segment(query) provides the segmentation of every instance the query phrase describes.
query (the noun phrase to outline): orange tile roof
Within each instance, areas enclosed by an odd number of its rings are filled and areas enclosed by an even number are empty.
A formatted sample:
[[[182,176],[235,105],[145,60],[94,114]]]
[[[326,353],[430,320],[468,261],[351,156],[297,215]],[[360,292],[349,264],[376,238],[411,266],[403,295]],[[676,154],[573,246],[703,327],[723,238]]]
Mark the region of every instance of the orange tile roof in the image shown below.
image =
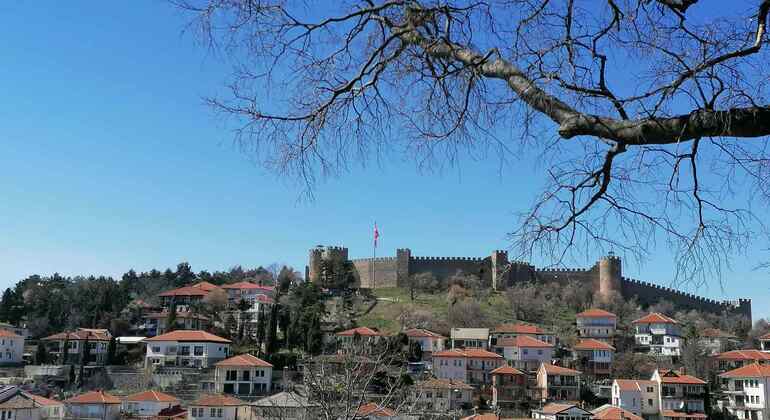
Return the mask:
[[[538,327],[533,325],[519,324],[503,324],[494,328],[493,333],[505,333],[528,334],[546,334],[543,330]]]
[[[0,337],[17,338],[22,338],[22,337],[14,333],[14,332],[2,329],[0,329]]]
[[[67,340],[74,341],[83,341],[87,340],[94,341],[110,341],[110,337],[103,333],[92,329],[82,329],[72,332],[64,332],[55,334],[41,339],[44,341]]]
[[[225,284],[220,287],[226,289],[258,289],[268,291],[273,291],[275,287],[271,286],[265,286],[257,284],[252,282],[247,281],[243,281],[230,284]]]
[[[367,336],[371,337],[376,336],[384,336],[384,334],[371,328],[367,327],[358,327],[351,329],[336,333],[337,336],[353,336],[357,334],[361,336]]]
[[[574,407],[579,408],[576,404],[562,403],[549,403],[543,407],[540,411],[546,414],[557,414],[570,409]]]
[[[770,353],[766,353],[759,350],[753,349],[748,349],[746,350],[735,350],[724,352],[713,357],[718,360],[727,360],[750,361],[766,361],[770,360]]]
[[[505,365],[495,369],[490,372],[492,374],[502,374],[521,375],[526,374],[517,369],[507,365]]]
[[[144,339],[143,341],[153,342],[156,341],[178,341],[201,342],[232,343],[229,340],[204,331],[196,330],[177,330],[153,337]]]
[[[158,294],[159,297],[184,296],[199,296],[203,297],[207,295],[210,291],[203,288],[191,286],[186,286],[180,288],[169,290]]]
[[[597,308],[593,308],[576,314],[576,317],[593,318],[617,318],[617,315],[613,313]]]
[[[412,328],[414,329],[409,329],[404,332],[406,336],[415,338],[418,337],[441,338],[446,338],[439,334],[433,332],[426,329],[418,328]]]
[[[492,413],[485,413],[483,414],[476,414],[466,417],[461,418],[461,420],[505,420],[500,417],[496,414]]]
[[[749,378],[766,377],[770,377],[770,365],[760,365],[757,363],[753,363],[736,369],[723,373],[718,376],[728,378]]]
[[[503,338],[498,340],[496,346],[501,347],[513,347],[536,348],[549,348],[554,346],[551,344],[526,335],[520,335],[513,338]]]
[[[121,400],[118,398],[102,391],[91,391],[73,397],[64,401],[69,404],[120,404]]]
[[[125,398],[126,401],[135,402],[174,402],[178,403],[180,400],[173,396],[158,391],[152,390],[137,393],[130,395]]]
[[[631,412],[626,410],[619,407],[609,406],[601,410],[593,411],[593,419],[598,420],[643,420],[643,418],[634,414]]]
[[[632,324],[638,324],[642,323],[657,324],[664,323],[673,324],[677,324],[679,322],[663,314],[659,313],[651,313],[643,317],[632,322]]]
[[[192,406],[212,406],[216,407],[223,406],[242,406],[247,404],[247,403],[236,398],[229,396],[221,394],[208,394],[204,395],[201,395],[199,399],[190,404]]]
[[[471,390],[474,388],[472,386],[464,382],[460,381],[447,379],[431,378],[431,379],[419,382],[415,385],[419,388],[442,389],[458,389]]]
[[[603,350],[614,351],[615,349],[614,347],[602,341],[589,338],[584,339],[580,339],[574,347],[575,350]]]
[[[197,288],[208,291],[212,291],[220,288],[220,287],[209,282],[203,281],[196,283],[189,287]]]
[[[196,314],[190,311],[177,311],[176,317],[179,319],[191,319],[208,320],[209,318],[205,316],[200,314]],[[164,312],[159,312],[147,314],[142,318],[151,319],[163,319],[168,318],[170,312],[166,311],[162,311]]]
[[[766,333],[768,334],[765,334],[759,337],[759,340],[770,340],[770,333]]]
[[[705,419],[707,418],[706,414],[700,413],[691,413],[679,412],[671,410],[662,410],[662,416],[665,417],[679,418],[700,419]]]
[[[736,336],[732,334],[728,333],[716,328],[709,328],[705,329],[700,333],[701,337],[716,338],[736,338]]]
[[[42,406],[51,406],[62,405],[65,404],[61,401],[53,399],[46,398],[38,395],[30,394],[30,397],[37,403]]]
[[[582,372],[575,370],[555,365],[544,363],[540,365],[544,367],[546,373],[549,375],[568,375],[572,376],[576,375],[580,375]]]
[[[215,363],[215,366],[242,366],[265,367],[273,367],[273,365],[257,357],[250,354],[241,354],[230,358],[223,360],[219,362]]]
[[[686,374],[682,374],[672,370],[659,370],[659,375],[662,383],[675,384],[702,385],[706,384],[706,382],[696,377]]]
[[[620,390],[625,391],[642,391],[641,386],[653,386],[658,384],[653,381],[647,380],[616,379],[615,382],[619,385]]]
[[[395,411],[391,409],[377,404],[372,402],[370,402],[360,406],[356,412],[356,416],[367,417],[391,417],[395,416]]]
[[[502,358],[502,356],[500,355],[481,348],[466,348],[462,349],[451,349],[433,353],[432,357],[454,357],[477,358]]]

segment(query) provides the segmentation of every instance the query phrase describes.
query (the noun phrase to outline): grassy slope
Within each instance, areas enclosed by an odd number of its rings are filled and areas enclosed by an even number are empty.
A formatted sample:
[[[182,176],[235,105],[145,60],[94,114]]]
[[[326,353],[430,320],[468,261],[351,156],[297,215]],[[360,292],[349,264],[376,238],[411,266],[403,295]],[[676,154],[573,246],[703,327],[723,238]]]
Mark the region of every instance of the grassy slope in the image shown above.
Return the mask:
[[[392,301],[381,300],[369,314],[359,317],[357,321],[358,325],[375,327],[386,332],[393,333],[398,331],[400,327],[398,317],[403,311],[409,308],[428,311],[437,319],[446,320],[449,307],[446,297],[446,293],[432,294],[418,294],[414,302],[410,301],[409,290],[396,288],[376,289],[373,293],[380,299],[388,299]],[[485,300],[479,303],[491,325],[496,325],[507,322],[513,322],[507,304],[505,296],[499,293],[493,293]],[[556,315],[568,324],[574,321],[574,313],[567,312]]]

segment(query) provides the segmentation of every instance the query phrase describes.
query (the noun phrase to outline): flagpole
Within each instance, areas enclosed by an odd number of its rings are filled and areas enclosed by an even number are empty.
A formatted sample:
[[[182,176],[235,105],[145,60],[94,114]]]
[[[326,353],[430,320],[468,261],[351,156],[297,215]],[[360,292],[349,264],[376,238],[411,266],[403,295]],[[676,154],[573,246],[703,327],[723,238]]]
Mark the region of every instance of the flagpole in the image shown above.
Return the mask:
[[[371,264],[372,270],[372,289],[376,289],[376,257],[377,237],[377,233],[376,220],[375,223],[375,234],[373,244],[373,251],[372,266]]]

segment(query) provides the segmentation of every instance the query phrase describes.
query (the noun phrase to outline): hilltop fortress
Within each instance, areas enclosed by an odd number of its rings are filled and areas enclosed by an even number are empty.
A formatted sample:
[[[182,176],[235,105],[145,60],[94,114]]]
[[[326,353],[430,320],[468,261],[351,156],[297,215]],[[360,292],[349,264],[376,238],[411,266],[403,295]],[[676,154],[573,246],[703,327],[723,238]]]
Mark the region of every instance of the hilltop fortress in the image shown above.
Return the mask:
[[[589,269],[539,269],[528,263],[520,261],[509,261],[507,251],[495,250],[487,257],[413,257],[409,248],[396,249],[396,257],[369,258],[349,260],[347,247],[319,246],[310,250],[309,263],[306,269],[306,279],[317,283],[321,277],[325,260],[350,261],[354,268],[357,288],[408,287],[410,275],[429,272],[439,279],[444,279],[459,272],[476,275],[495,290],[504,290],[514,284],[524,282],[553,282],[566,283],[576,281],[590,285],[596,296],[606,299],[617,293],[627,299],[635,297],[641,305],[651,305],[665,299],[681,309],[692,309],[713,313],[737,313],[751,320],[751,299],[720,301],[706,298],[650,283],[623,277],[621,258],[611,255],[603,257]]]

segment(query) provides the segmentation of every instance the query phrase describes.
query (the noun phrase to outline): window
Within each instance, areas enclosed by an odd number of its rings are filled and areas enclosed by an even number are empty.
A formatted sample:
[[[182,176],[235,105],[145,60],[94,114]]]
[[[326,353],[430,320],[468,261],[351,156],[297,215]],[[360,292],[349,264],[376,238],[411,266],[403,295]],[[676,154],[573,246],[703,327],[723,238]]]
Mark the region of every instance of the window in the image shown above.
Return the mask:
[[[211,409],[210,407],[210,417],[217,417],[217,409],[212,407]]]
[[[648,399],[648,403],[647,401],[648,406],[652,407],[654,404],[652,399]]]
[[[155,353],[160,353],[160,347],[158,346],[153,346],[152,348],[152,352]]]
[[[194,346],[194,356],[203,356],[204,352],[204,347],[202,346]]]
[[[226,373],[226,380],[229,381],[236,381],[237,379],[237,371],[235,370],[227,370]]]

